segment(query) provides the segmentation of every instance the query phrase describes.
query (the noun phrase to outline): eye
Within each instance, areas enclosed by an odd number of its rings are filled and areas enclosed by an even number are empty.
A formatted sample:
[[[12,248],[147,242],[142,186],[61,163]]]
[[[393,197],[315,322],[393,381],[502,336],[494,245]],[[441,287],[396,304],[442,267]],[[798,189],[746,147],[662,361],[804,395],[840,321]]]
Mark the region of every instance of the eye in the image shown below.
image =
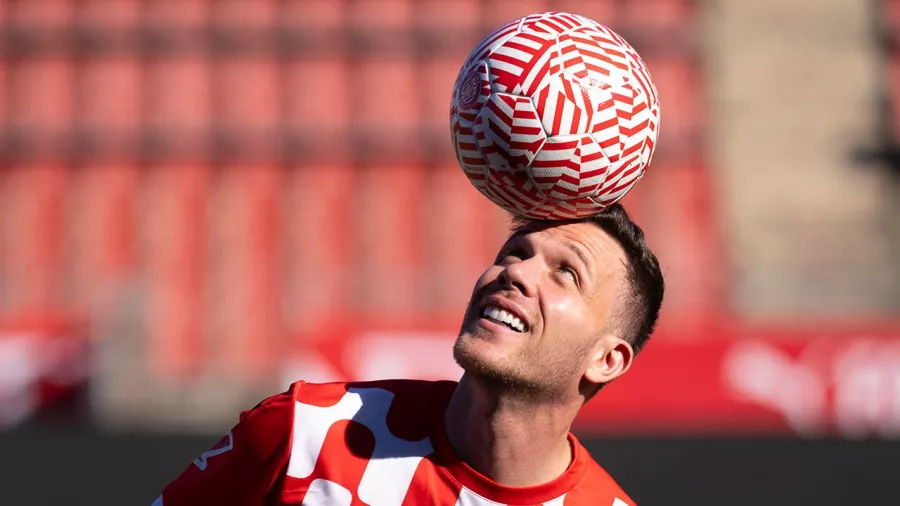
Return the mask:
[[[572,282],[578,284],[579,279],[577,271],[573,268],[567,265],[561,265],[557,270],[562,274],[570,278]]]
[[[524,258],[524,253],[520,247],[515,246],[511,246],[503,249],[499,253],[495,262],[497,264],[501,264],[506,262],[509,260],[518,260]]]

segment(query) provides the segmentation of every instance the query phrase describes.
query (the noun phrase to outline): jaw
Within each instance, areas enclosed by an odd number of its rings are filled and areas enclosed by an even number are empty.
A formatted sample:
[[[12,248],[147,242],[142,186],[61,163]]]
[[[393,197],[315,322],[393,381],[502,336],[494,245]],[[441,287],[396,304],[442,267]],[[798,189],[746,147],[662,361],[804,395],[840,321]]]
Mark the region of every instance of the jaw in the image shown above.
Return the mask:
[[[522,352],[523,344],[521,340],[507,334],[499,335],[484,327],[476,326],[463,332],[458,338],[454,346],[454,357],[462,368],[466,370],[473,368],[485,373],[491,371],[500,373],[513,369],[518,357]]]
[[[482,327],[477,327],[473,331],[465,332],[457,339],[453,351],[454,359],[467,375],[477,379],[492,391],[501,394],[508,390],[515,391],[526,389],[532,390],[534,386],[527,365],[533,361],[527,359],[529,354],[527,344],[521,336],[513,336],[505,332],[499,336]]]
[[[556,353],[543,351],[533,347],[527,340],[498,339],[495,335],[482,329],[463,333],[457,340],[453,350],[454,359],[467,375],[493,395],[524,403],[537,404],[583,403],[580,389],[582,374],[579,373],[581,365],[574,355],[560,351]]]

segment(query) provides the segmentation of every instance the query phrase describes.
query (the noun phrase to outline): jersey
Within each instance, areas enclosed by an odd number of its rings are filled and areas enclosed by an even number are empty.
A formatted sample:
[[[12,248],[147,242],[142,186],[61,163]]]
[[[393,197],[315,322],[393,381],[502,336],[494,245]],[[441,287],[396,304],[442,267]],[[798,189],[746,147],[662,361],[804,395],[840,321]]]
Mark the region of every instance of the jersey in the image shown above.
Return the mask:
[[[298,381],[286,392],[268,399],[241,415],[239,423],[215,445],[199,457],[165,489],[152,506],[220,505],[393,506],[423,505],[452,506],[506,505],[601,506],[635,506],[633,502],[593,459],[573,435],[569,434],[574,459],[563,475],[546,484],[527,487],[507,487],[476,471],[456,456],[445,435],[444,414],[456,382],[445,381],[391,380],[370,382],[312,384]]]

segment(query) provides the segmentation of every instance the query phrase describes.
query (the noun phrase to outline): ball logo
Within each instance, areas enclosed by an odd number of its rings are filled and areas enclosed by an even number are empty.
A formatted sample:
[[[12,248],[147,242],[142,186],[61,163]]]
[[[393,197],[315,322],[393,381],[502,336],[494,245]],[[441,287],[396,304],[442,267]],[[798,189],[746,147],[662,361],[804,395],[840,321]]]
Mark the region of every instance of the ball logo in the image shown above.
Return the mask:
[[[476,69],[472,69],[465,77],[459,89],[458,101],[460,109],[465,110],[472,110],[476,105],[478,100],[481,83],[481,77]]]
[[[607,82],[602,80],[595,76],[586,76],[580,80],[579,85],[583,88],[592,89],[596,89],[605,90],[611,88],[611,85]]]

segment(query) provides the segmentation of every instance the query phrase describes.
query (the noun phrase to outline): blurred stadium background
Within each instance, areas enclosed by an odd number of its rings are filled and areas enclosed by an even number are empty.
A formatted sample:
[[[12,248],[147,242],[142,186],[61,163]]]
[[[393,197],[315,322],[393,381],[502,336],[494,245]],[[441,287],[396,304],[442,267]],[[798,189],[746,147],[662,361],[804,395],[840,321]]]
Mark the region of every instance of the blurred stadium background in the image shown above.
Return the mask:
[[[900,427],[900,43],[900,0],[817,0],[509,0],[8,0],[0,2],[0,484],[5,504],[144,503],[235,421],[238,413],[297,379],[457,378],[449,350],[473,282],[504,237],[508,220],[468,184],[452,155],[448,127],[449,95],[460,63],[482,37],[501,23],[531,12],[568,9],[616,28],[642,53],[659,88],[663,110],[661,141],[648,175],[623,202],[642,225],[665,268],[669,289],[660,330],[631,373],[592,402],[578,421],[577,432],[639,504],[895,504]]]

